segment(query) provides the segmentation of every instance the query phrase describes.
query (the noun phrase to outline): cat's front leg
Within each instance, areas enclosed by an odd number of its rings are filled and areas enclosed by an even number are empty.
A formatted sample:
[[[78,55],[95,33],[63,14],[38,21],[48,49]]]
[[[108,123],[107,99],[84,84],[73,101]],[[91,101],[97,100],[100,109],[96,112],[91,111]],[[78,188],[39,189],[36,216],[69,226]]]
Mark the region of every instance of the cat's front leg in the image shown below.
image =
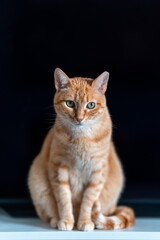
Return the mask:
[[[74,226],[73,207],[72,208],[71,196],[71,192],[69,182],[69,170],[67,166],[63,165],[62,165],[58,167],[57,168],[55,173],[52,172],[52,175],[50,172],[50,180],[53,190],[57,203],[59,215],[58,229],[61,230],[72,230]]]
[[[82,202],[81,204],[79,216],[77,226],[78,230],[88,231],[92,231],[94,228],[94,224],[91,219],[92,208],[95,201],[98,199],[104,184],[104,180],[102,176],[102,170],[100,169],[96,169],[98,170],[93,171],[89,182],[86,187],[84,191]]]

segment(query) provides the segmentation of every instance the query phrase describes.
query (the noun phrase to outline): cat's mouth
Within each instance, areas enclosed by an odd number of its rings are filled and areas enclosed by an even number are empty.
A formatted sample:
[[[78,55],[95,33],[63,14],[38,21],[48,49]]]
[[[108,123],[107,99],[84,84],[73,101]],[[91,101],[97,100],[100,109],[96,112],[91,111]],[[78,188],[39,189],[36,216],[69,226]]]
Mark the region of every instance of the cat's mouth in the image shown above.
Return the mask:
[[[86,122],[85,119],[85,118],[76,117],[75,119],[74,117],[74,124],[79,127],[84,126],[85,122]]]
[[[81,123],[76,123],[77,126],[83,126],[83,124]]]
[[[76,120],[75,125],[78,126],[82,126],[84,124],[81,122],[77,122]]]
[[[82,122],[75,121],[75,125],[78,126],[83,126],[84,125],[84,121]]]

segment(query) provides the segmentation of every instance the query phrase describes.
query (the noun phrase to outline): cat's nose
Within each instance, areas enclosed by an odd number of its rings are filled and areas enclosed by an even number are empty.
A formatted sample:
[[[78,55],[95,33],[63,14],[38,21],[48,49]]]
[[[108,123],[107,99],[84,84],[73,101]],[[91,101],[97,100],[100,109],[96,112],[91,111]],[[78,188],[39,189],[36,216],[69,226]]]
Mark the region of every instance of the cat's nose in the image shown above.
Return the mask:
[[[76,117],[76,119],[80,124],[84,118],[82,117]]]

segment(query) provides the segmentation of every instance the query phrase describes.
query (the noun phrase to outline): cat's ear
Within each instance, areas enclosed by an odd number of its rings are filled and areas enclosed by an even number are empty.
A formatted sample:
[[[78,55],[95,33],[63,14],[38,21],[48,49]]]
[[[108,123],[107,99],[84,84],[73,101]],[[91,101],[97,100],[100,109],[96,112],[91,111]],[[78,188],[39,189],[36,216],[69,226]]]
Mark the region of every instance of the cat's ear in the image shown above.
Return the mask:
[[[60,68],[56,68],[54,72],[55,86],[55,87],[59,92],[59,90],[67,88],[67,86],[69,83],[69,78]]]
[[[104,94],[107,88],[107,86],[109,78],[109,73],[106,71],[104,72],[95,79],[92,84],[93,88],[97,91],[102,94]]]

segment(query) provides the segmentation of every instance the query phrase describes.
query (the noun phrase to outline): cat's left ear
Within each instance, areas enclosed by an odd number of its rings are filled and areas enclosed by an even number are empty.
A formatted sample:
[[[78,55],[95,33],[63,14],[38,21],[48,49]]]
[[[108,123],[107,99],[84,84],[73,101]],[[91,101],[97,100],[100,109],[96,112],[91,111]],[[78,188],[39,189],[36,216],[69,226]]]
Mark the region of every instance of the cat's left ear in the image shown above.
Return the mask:
[[[69,83],[69,78],[60,68],[56,68],[54,72],[55,86],[56,90],[60,91],[61,90],[67,88],[67,86]]]
[[[92,85],[99,93],[104,94],[107,88],[109,77],[109,73],[106,71],[104,72],[100,75],[93,81]]]

